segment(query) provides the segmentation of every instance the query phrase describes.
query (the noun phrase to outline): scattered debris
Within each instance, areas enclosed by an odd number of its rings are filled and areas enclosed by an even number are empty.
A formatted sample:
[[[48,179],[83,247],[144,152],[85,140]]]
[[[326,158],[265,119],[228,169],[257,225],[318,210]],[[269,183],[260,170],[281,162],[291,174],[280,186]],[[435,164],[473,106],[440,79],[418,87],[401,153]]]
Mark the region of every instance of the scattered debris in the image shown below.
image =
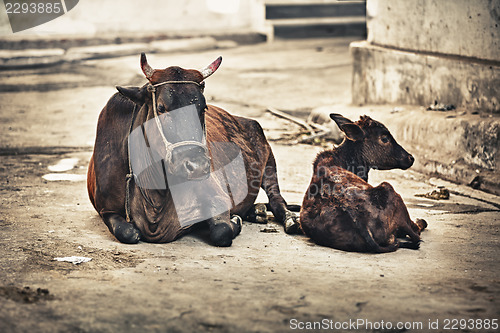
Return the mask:
[[[455,110],[456,108],[455,106],[451,104],[447,104],[439,103],[436,101],[428,107],[427,110],[438,111],[444,111]]]
[[[367,302],[357,302],[355,305],[357,309],[356,313],[358,313],[362,311],[364,307],[369,303]]]
[[[41,300],[53,300],[54,296],[49,294],[49,289],[39,288],[33,290],[29,287],[20,288],[13,286],[0,286],[0,296],[11,300],[17,302],[29,303],[33,303],[37,302]]]
[[[267,233],[278,233],[279,231],[273,226],[268,226],[260,230],[260,232]]]
[[[60,257],[54,258],[55,261],[66,262],[70,262],[76,265],[83,263],[88,262],[92,260],[92,258],[87,257],[71,256],[69,257]]]
[[[422,197],[435,200],[448,200],[450,196],[450,193],[448,189],[443,186],[439,186],[438,189],[432,191],[424,194],[415,194],[416,197]]]

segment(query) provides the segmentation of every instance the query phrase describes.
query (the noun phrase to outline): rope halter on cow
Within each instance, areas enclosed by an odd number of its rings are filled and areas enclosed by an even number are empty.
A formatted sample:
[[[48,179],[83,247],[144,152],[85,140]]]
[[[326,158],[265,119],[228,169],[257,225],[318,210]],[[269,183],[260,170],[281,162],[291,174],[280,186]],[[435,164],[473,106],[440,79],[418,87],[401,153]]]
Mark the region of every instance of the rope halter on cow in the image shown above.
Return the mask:
[[[152,95],[152,101],[155,120],[163,142],[166,149],[166,153],[165,160],[167,163],[169,171],[172,172],[173,170],[172,156],[174,149],[183,146],[197,146],[203,149],[206,155],[208,151],[206,143],[206,125],[201,123],[203,132],[202,137],[202,142],[192,141],[184,141],[176,143],[170,143],[166,138],[163,131],[156,104],[156,87],[168,84],[194,84],[200,87],[204,87],[201,83],[194,81],[167,81],[155,84],[149,83],[148,88]],[[203,80],[204,80],[213,74],[217,70],[221,63],[223,57],[219,57],[209,65],[199,71]],[[147,79],[151,82],[156,71],[148,63],[145,53],[141,53],[141,57],[140,61],[142,70]]]
[[[167,165],[169,172],[174,173],[172,157],[174,149],[185,146],[197,146],[203,149],[204,153],[208,155],[208,148],[206,144],[206,127],[204,123],[200,125],[202,125],[203,132],[202,135],[202,141],[200,142],[192,140],[188,140],[174,143],[169,142],[166,137],[164,133],[163,129],[157,109],[156,100],[156,87],[161,86],[167,84],[194,84],[202,87],[202,84],[194,81],[167,81],[156,84],[149,84],[147,87],[148,91],[150,91],[152,95],[152,101],[154,116],[155,121],[162,140],[165,146],[166,152],[165,161]]]
[[[157,127],[166,149],[166,153],[165,160],[170,173],[173,171],[172,154],[174,149],[183,146],[199,146],[207,155],[208,149],[206,143],[206,127],[204,123],[202,124],[202,141],[184,141],[175,143],[171,143],[166,139],[157,109],[156,100],[156,87],[168,84],[194,84],[202,88],[204,87],[201,83],[194,81],[166,81],[156,84],[149,83],[147,89],[151,92],[154,116]],[[134,178],[130,156],[130,148],[128,152],[129,172],[126,176],[126,198],[125,203],[126,221],[131,223],[132,219],[130,205],[130,198],[131,182]],[[208,66],[199,71],[202,77],[202,80],[204,80],[213,74],[221,64],[222,59],[220,56]],[[155,70],[148,64],[145,53],[141,53],[141,68],[147,79],[151,82]],[[131,134],[136,115],[136,107],[134,107],[129,132]]]

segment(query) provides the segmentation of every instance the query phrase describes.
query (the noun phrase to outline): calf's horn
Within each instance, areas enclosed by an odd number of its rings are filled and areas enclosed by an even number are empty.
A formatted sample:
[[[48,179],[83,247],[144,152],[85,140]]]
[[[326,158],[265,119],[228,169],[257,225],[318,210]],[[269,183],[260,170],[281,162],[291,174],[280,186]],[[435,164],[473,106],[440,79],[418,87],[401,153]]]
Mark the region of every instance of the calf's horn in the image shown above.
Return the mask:
[[[142,53],[141,54],[141,58],[140,62],[141,64],[141,68],[144,74],[148,80],[150,80],[154,72],[154,69],[148,64],[146,56],[144,52]]]
[[[222,59],[222,58],[220,55],[217,59],[208,66],[201,70],[200,69],[200,73],[203,75],[203,79],[205,79],[212,75],[218,68],[220,66]]]

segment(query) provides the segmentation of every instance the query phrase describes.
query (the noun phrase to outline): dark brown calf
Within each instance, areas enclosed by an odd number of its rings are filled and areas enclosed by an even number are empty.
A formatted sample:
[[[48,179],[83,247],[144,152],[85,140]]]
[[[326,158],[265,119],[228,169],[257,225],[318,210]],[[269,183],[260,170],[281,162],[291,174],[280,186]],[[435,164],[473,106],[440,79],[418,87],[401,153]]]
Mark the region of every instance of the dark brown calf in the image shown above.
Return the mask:
[[[362,116],[360,120],[354,123],[338,114],[330,115],[347,137],[342,144],[334,149],[321,152],[314,161],[314,174],[303,201],[300,214],[300,226],[304,233],[318,244],[346,251],[369,252],[381,253],[395,251],[399,247],[418,249],[420,240],[420,233],[427,225],[426,221],[418,219],[415,224],[410,218],[406,207],[400,195],[396,193],[392,186],[385,181],[375,188],[367,183],[369,169],[387,170],[396,168],[407,169],[412,165],[414,160],[395,140],[384,125],[366,116]],[[408,236],[411,242],[399,242],[396,237]]]

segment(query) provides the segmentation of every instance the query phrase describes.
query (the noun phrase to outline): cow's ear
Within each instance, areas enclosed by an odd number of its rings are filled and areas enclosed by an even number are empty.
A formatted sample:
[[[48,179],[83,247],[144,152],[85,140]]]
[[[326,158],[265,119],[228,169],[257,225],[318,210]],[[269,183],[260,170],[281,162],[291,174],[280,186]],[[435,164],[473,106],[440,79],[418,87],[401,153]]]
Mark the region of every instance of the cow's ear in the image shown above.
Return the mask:
[[[365,137],[365,133],[363,129],[353,122],[347,118],[346,118],[339,114],[331,113],[330,118],[335,121],[339,128],[343,131],[347,138],[353,141],[357,141],[361,140]]]
[[[129,99],[133,102],[139,105],[140,105],[144,104],[146,95],[146,89],[137,87],[126,87],[116,86],[116,88],[120,94],[121,94]]]

